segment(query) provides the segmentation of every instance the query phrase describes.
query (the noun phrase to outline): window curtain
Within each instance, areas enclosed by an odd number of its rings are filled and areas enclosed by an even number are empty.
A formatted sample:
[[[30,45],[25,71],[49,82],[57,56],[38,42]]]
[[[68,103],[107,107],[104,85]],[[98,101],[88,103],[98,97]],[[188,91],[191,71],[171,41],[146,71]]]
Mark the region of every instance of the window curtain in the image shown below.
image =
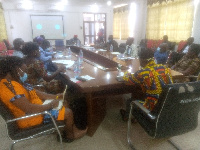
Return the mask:
[[[116,39],[121,39],[123,40],[128,38],[129,36],[130,31],[129,22],[128,23],[129,19],[129,7],[127,6],[123,6],[125,7],[116,8],[114,9],[113,22],[113,37]]]
[[[156,39],[154,40],[160,39],[164,36],[162,35],[168,35],[170,41],[179,42],[182,40],[186,40],[187,38],[191,36],[193,24],[194,8],[194,1],[192,0],[175,0],[173,1],[164,2],[161,4],[153,4],[152,6],[148,6],[148,12],[146,33],[147,39]]]
[[[7,39],[7,33],[6,29],[5,20],[3,12],[2,4],[0,2],[0,41],[3,41],[3,39]]]

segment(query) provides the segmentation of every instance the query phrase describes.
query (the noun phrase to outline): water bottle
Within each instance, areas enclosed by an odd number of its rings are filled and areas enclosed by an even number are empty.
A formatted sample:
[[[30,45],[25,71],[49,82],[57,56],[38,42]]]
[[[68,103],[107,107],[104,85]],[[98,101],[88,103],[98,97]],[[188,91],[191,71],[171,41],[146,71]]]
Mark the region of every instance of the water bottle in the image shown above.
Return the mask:
[[[80,67],[82,65],[83,61],[83,54],[82,50],[80,50],[79,55],[79,59]]]
[[[110,52],[113,52],[113,45],[111,43],[110,48]]]
[[[71,58],[72,51],[71,53],[71,48],[69,46],[68,51],[68,56],[70,60]]]
[[[81,72],[79,60],[77,60],[76,62],[75,60],[74,69],[74,76],[75,78],[79,77]]]

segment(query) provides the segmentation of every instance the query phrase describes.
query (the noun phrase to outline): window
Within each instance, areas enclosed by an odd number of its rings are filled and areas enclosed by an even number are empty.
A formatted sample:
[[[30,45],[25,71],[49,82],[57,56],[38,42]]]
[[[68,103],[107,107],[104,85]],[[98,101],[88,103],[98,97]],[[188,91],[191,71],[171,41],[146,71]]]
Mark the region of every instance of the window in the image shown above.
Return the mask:
[[[5,22],[3,11],[1,4],[0,2],[0,41],[3,41],[3,39],[7,39],[7,34]]]
[[[113,15],[114,13],[113,20],[113,35],[115,39],[119,39],[124,40],[128,38],[129,37],[133,37],[134,33],[133,32],[135,27],[136,11],[136,7],[135,3],[131,3],[131,5],[126,5],[122,7],[116,8],[114,8],[114,10]]]
[[[83,23],[84,31],[83,29],[84,39],[84,44],[87,45],[93,45],[95,43],[99,36],[103,37],[104,42],[106,39],[106,14],[102,14],[88,13],[84,13],[83,16]]]
[[[170,41],[179,42],[182,40],[186,40],[187,38],[191,36],[192,32],[193,21],[194,11],[194,5],[193,0],[173,0],[175,1],[170,1],[167,3],[163,2],[163,3],[159,5],[157,4],[148,7],[147,20],[147,26],[146,31],[147,39],[161,39],[164,35],[168,35]]]

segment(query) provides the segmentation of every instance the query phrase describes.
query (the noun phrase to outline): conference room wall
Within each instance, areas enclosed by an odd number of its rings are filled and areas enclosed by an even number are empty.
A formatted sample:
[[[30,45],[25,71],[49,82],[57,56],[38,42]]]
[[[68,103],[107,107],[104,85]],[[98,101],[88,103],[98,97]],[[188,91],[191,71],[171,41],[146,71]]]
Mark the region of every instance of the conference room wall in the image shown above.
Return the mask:
[[[66,7],[65,10],[61,11],[49,10],[47,9],[48,7],[44,5],[38,5],[38,7],[34,6],[34,10],[20,10],[15,8],[17,7],[13,4],[8,3],[4,3],[3,6],[6,25],[7,30],[8,38],[11,42],[16,38],[20,37],[26,41],[32,41],[32,35],[31,20],[30,15],[61,15],[63,16],[64,28],[64,32],[66,35],[63,40],[67,40],[73,37],[76,33],[83,44],[84,39],[83,36],[83,13],[85,12],[100,13],[106,13],[107,19],[107,25],[106,23],[107,28],[106,32],[107,36],[111,34],[112,34],[113,28],[112,23],[113,25],[113,11],[110,7],[108,8],[102,8],[98,10],[100,11],[94,11],[89,7]]]
[[[200,44],[200,18],[199,20],[200,16],[200,0],[196,0],[196,2],[197,2],[195,6],[196,8],[195,9],[194,20],[193,24],[194,23],[192,35],[193,36],[195,40],[194,41],[195,43]]]

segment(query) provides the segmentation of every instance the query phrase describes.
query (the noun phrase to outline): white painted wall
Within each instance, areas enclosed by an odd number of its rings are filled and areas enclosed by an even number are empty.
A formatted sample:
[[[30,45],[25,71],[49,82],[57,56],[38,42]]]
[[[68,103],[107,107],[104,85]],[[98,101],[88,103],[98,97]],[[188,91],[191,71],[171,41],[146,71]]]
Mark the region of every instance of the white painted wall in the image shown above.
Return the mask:
[[[146,30],[146,26],[147,10],[147,0],[134,0],[130,1],[131,4],[133,1],[136,5],[136,19],[135,26],[133,30],[134,44],[139,45],[140,41],[145,38]],[[118,44],[123,43],[127,42],[125,41],[127,40],[121,40],[117,39]]]
[[[195,7],[194,23],[192,36],[194,37],[194,43],[200,44],[200,0],[196,0],[197,3],[195,5],[196,9]]]
[[[64,11],[57,11],[53,10],[49,11],[47,6],[44,5],[34,6],[34,10],[29,11],[27,10],[22,10],[16,9],[16,6],[10,3],[9,3],[4,2],[3,5],[5,18],[7,30],[8,38],[11,43],[15,38],[19,38],[19,37],[25,40],[26,41],[32,41],[32,35],[31,22],[30,15],[63,15],[64,23],[64,29],[66,36],[64,40],[67,40],[73,37],[76,33],[83,44],[84,39],[83,36],[83,13],[86,12],[93,12],[90,7],[66,7]],[[99,11],[95,11],[94,13],[106,13],[107,19],[107,26],[106,24],[107,30],[107,36],[112,33],[113,29],[112,25],[113,15],[113,9],[109,7],[104,7],[106,8],[100,8]]]

